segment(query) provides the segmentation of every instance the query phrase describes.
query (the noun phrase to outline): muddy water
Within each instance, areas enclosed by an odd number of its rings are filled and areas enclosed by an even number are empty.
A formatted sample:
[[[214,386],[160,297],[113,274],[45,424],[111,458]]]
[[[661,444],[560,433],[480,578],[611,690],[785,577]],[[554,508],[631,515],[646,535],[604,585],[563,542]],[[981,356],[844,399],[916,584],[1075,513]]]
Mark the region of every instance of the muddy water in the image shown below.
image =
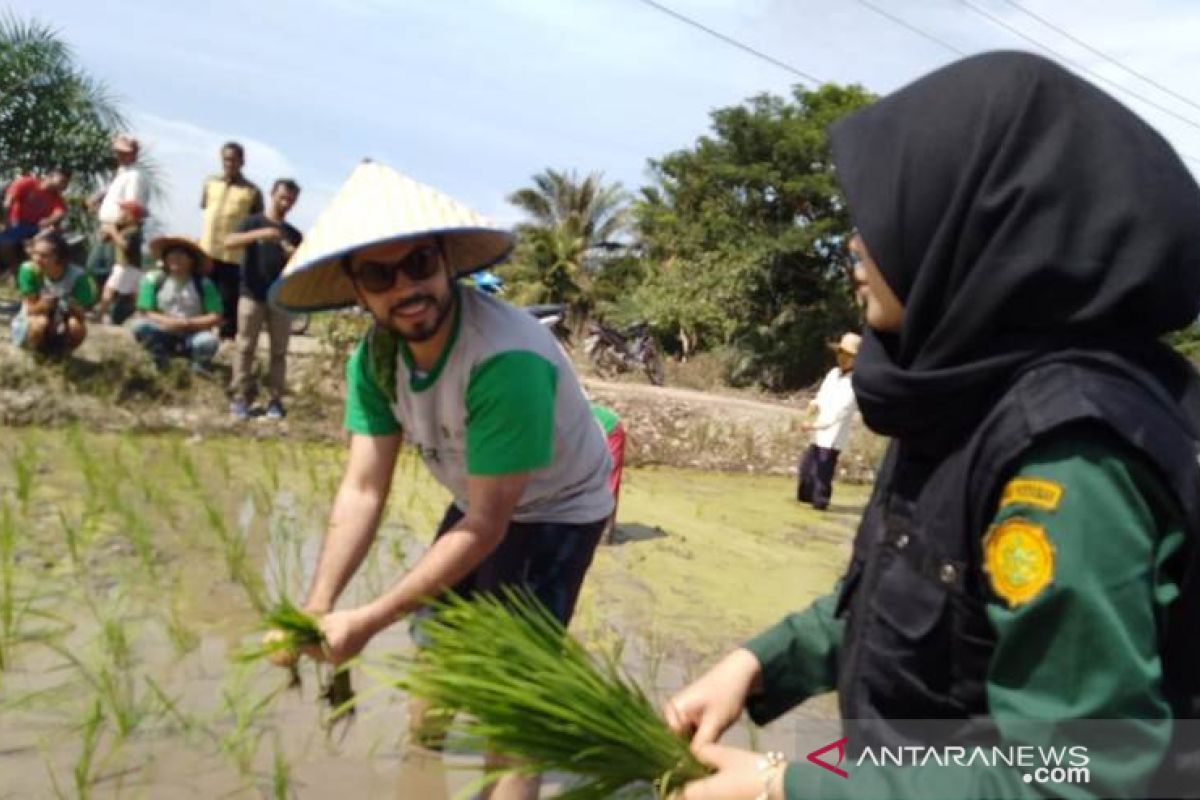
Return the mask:
[[[254,641],[258,617],[251,595],[302,597],[342,466],[341,448],[281,442],[0,428],[0,798],[75,797],[376,797],[437,799],[471,781],[477,760],[466,753],[439,763],[402,748],[404,697],[389,686],[382,655],[411,649],[404,625],[395,626],[373,641],[354,679],[363,701],[352,725],[326,733],[311,664],[299,690],[288,689],[280,670],[236,663],[235,652]],[[585,642],[604,648],[622,640],[629,671],[656,695],[671,692],[727,648],[828,589],[844,563],[864,488],[838,486],[831,513],[818,514],[795,505],[788,479],[663,470],[627,470],[616,544],[598,552],[573,630]],[[402,460],[378,542],[343,600],[355,604],[375,595],[422,552],[448,498],[410,457]],[[794,751],[796,719],[832,714],[829,699],[819,699],[764,731],[736,730],[731,741]]]

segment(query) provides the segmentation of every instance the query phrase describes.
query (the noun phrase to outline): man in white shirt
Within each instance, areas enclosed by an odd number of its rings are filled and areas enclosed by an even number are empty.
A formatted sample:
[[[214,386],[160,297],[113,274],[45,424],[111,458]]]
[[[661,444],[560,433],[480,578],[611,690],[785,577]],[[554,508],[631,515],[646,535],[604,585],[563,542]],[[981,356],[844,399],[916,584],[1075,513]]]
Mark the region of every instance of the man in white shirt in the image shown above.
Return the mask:
[[[140,147],[138,139],[126,134],[120,134],[114,137],[112,147],[118,166],[116,173],[106,189],[93,195],[89,200],[89,208],[96,214],[101,227],[117,225],[121,215],[121,203],[135,201],[143,208],[147,208],[149,188],[143,172],[137,163]],[[115,251],[112,242],[101,236],[94,245],[88,257],[87,268],[89,273],[102,287],[115,262]],[[125,243],[129,250],[140,256],[142,249],[141,232],[139,231],[134,240]]]
[[[806,410],[805,430],[814,433],[813,440],[802,456],[799,469],[798,501],[811,503],[814,509],[823,510],[828,507],[832,490],[832,482],[839,454],[848,441],[851,422],[857,407],[852,387],[852,371],[861,340],[857,334],[845,333],[837,343],[829,346],[836,351],[837,366],[829,372],[823,380],[817,394]]]

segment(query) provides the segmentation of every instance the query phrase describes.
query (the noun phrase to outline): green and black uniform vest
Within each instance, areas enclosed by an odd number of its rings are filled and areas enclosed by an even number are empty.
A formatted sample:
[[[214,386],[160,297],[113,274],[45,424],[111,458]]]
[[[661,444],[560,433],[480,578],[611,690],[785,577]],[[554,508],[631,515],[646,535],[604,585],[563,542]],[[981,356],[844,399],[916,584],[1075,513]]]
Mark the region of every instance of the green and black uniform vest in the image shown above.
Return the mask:
[[[1002,487],[1018,458],[1045,437],[1075,428],[1095,427],[1117,437],[1135,456],[1151,466],[1171,494],[1186,525],[1187,540],[1171,564],[1181,596],[1157,622],[1165,692],[1176,720],[1200,717],[1200,562],[1196,540],[1200,533],[1200,465],[1197,461],[1198,423],[1153,378],[1116,359],[1084,354],[1058,357],[1030,368],[1010,387],[964,446],[943,458],[923,459],[894,442],[888,451],[856,539],[851,564],[842,581],[835,614],[847,623],[838,662],[840,706],[851,749],[989,741],[986,684],[996,637],[984,611],[992,590],[984,577],[981,535],[996,509]],[[1173,787],[1189,785],[1200,791],[1200,741],[1188,740],[1181,730],[1163,766],[1164,779]],[[914,721],[941,720],[939,742],[928,742],[930,729]]]

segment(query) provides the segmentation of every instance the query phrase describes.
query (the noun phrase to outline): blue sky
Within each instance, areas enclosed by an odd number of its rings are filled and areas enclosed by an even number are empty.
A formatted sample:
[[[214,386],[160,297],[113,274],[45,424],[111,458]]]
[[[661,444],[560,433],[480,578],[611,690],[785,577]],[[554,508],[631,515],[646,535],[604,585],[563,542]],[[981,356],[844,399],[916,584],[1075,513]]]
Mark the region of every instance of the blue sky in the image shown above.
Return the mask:
[[[761,92],[787,93],[797,78],[634,0],[209,0],[205,4],[158,0],[41,0],[6,10],[52,24],[70,42],[81,64],[118,94],[137,134],[167,170],[170,198],[154,211],[165,228],[194,236],[200,229],[198,199],[203,176],[217,170],[219,143],[234,137],[247,147],[247,174],[266,189],[275,177],[293,176],[306,188],[292,217],[302,228],[310,223],[361,157],[371,156],[455,196],[506,225],[520,218],[503,198],[546,166],[599,171],[633,189],[646,182],[646,160],[689,145],[707,129],[709,111]],[[1020,13],[1020,5],[1200,105],[1200,3],[1187,0],[1077,0],[869,0],[873,4],[966,53],[1003,48],[1037,49],[969,9],[968,4],[994,15],[1090,69],[1195,122],[1191,125],[1102,84],[1163,132],[1181,152],[1200,158],[1200,110],[1147,85]],[[824,80],[858,82],[881,94],[959,56],[900,26],[855,0],[661,0],[664,4]]]

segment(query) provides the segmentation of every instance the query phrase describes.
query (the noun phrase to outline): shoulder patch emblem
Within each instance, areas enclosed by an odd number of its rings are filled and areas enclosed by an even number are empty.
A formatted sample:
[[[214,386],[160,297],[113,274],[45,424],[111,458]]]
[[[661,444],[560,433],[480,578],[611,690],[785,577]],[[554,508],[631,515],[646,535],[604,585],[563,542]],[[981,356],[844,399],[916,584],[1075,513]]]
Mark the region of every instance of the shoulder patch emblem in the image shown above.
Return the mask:
[[[1054,577],[1056,554],[1043,526],[1015,517],[991,528],[984,541],[984,567],[995,593],[1013,607],[1029,602],[1039,595]]]
[[[1025,505],[1048,511],[1055,511],[1060,504],[1065,490],[1062,485],[1052,481],[1038,478],[1015,478],[1007,483],[1003,489],[1000,504],[1000,509],[1013,505]]]

